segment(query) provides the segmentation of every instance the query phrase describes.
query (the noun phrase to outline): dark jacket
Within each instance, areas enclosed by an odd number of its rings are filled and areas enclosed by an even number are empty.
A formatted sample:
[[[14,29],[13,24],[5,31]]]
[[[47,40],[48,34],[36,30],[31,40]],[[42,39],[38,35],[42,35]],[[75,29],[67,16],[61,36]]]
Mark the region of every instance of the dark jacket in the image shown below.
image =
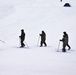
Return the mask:
[[[68,44],[69,39],[68,38],[68,34],[67,34],[62,35],[66,38],[66,44]]]
[[[25,35],[24,30],[21,30],[21,36],[19,36],[22,42],[23,41],[25,40]]]
[[[46,35],[44,31],[43,30],[41,35],[40,33],[41,39],[41,41],[45,41],[46,39]]]
[[[24,40],[25,38],[25,33],[23,33],[25,32],[21,33],[21,40]]]
[[[63,42],[63,46],[66,46],[67,44],[67,40],[65,36],[63,34],[63,36],[62,40],[59,40]]]

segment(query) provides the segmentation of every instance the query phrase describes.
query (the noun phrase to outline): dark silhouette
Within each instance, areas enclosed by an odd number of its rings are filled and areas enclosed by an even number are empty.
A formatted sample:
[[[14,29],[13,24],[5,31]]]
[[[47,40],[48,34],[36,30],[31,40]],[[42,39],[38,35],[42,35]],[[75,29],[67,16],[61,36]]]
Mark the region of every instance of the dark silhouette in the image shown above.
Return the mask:
[[[68,43],[69,39],[68,34],[65,32],[63,32],[63,36],[62,40],[59,40],[63,42],[63,47],[62,51],[65,52],[66,52],[66,48],[65,50],[66,46],[68,46],[68,50],[72,49],[71,48]]]
[[[69,37],[67,33],[65,32],[63,32],[64,35],[66,39],[66,46],[68,46],[68,50],[72,49],[71,48],[69,44],[68,45],[69,39]]]
[[[65,52],[66,52],[65,46],[66,48],[67,42],[66,38],[63,34],[63,38],[59,41],[62,41],[63,42],[63,46],[62,51]]]
[[[43,45],[43,43],[46,47],[47,45],[45,41],[46,41],[46,35],[44,31],[43,30],[41,34],[39,34],[41,37],[40,47],[44,46]]]
[[[62,2],[62,0],[59,1]]]
[[[25,33],[23,28],[21,31],[21,36],[18,37],[20,37],[21,47],[24,47],[26,45],[23,43],[25,39]]]
[[[72,6],[68,3],[65,3],[64,7],[70,7]]]

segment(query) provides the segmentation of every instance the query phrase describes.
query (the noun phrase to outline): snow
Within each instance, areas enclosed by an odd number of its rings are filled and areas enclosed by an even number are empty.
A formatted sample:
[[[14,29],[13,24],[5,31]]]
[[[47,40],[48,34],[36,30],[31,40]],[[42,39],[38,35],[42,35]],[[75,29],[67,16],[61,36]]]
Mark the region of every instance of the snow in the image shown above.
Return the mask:
[[[57,0],[2,0],[2,1],[0,0],[0,40],[2,40],[6,42],[4,43],[0,42],[0,75],[76,75],[76,70],[75,72],[76,66],[76,58],[75,60],[76,54],[76,37],[75,33],[76,29],[76,8],[76,1],[74,0],[65,0],[62,2],[61,2]],[[60,43],[59,52],[57,52],[58,47],[59,39],[61,39],[63,35],[63,31],[66,31],[69,35],[69,43],[72,48],[71,50],[64,53],[61,51],[62,47],[62,43]],[[25,30],[26,36],[26,40],[25,40],[29,47],[30,48],[19,48],[20,44],[19,36],[20,34],[20,30],[23,28]],[[40,39],[38,43],[39,34],[40,34],[43,29],[46,33],[47,37],[46,41],[48,46],[46,47],[41,47],[37,46],[37,42],[39,45]],[[63,5],[67,2],[69,2],[70,3],[72,7],[71,8],[67,7],[63,7]]]

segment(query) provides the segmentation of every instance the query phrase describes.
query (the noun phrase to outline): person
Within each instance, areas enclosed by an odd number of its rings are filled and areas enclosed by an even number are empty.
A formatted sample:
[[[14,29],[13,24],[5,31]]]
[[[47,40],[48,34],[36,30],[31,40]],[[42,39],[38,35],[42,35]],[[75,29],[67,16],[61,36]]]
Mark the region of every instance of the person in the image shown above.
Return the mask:
[[[46,35],[44,31],[43,30],[41,34],[39,34],[41,37],[40,47],[44,46],[43,45],[43,43],[46,47],[47,45],[45,41],[46,41]]]
[[[63,34],[63,38],[59,40],[63,42],[63,46],[62,51],[65,52],[66,52],[66,48],[65,50],[67,44],[67,40],[65,36]]]
[[[24,42],[25,38],[25,33],[23,28],[21,31],[21,36],[19,36],[21,41],[20,40],[21,44],[21,47],[24,47],[25,46]]]
[[[69,51],[71,48],[69,44],[68,45],[69,40],[69,36],[68,35],[64,30],[63,35],[65,36],[66,40],[66,45],[68,48]]]

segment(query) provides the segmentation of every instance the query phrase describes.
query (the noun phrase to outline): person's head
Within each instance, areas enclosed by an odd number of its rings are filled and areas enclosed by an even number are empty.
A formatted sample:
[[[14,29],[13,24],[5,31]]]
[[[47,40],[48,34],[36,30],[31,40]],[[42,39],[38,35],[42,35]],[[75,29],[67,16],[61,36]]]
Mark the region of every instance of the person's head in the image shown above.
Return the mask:
[[[66,34],[65,30],[63,33],[64,34]]]
[[[21,32],[24,32],[24,29],[22,29]]]
[[[44,33],[44,31],[41,32]]]

